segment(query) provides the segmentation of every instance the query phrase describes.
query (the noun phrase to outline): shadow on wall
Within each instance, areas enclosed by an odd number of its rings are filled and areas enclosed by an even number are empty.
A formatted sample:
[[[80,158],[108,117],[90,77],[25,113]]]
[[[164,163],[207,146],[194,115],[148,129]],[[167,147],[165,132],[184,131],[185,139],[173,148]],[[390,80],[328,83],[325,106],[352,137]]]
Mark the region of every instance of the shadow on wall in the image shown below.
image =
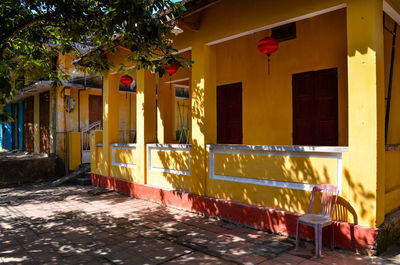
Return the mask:
[[[300,212],[304,213],[307,209],[311,193],[300,190],[281,188],[266,187],[258,185],[246,184],[209,179],[208,166],[208,155],[202,142],[203,135],[217,135],[207,130],[216,130],[215,122],[212,118],[215,114],[215,108],[210,107],[210,102],[205,103],[205,99],[214,99],[206,94],[213,92],[204,89],[204,79],[200,79],[197,83],[197,89],[191,93],[192,111],[191,137],[192,141],[191,162],[191,176],[177,175],[163,172],[163,176],[176,191],[176,196],[183,196],[179,191],[190,192],[196,194],[202,194],[200,191],[209,196],[264,207],[269,207],[277,209],[281,209],[295,213]],[[279,173],[279,178],[286,181],[315,184],[330,183],[335,184],[336,179],[331,172],[328,165],[324,164],[316,169],[311,158],[285,157],[266,157],[274,170]],[[354,194],[352,200],[355,204],[360,205],[361,209],[356,211],[343,196],[338,200],[337,220],[358,224],[359,217],[365,219],[372,208],[375,196],[371,193],[364,190],[362,183],[355,183],[347,169],[344,176]],[[234,171],[243,177],[273,179],[275,175],[268,173],[260,162],[260,158],[253,155],[232,155],[218,160],[220,169]],[[210,215],[217,215],[224,211],[217,203],[205,203],[195,195],[190,195],[192,202],[192,210]],[[275,227],[292,227],[294,223],[286,223],[288,219],[269,214],[265,216],[248,216],[255,222],[247,224],[255,226],[268,223]],[[169,169],[179,166],[184,166],[186,161],[177,153],[158,152],[164,168]],[[248,175],[250,165],[257,172],[263,172],[252,176]],[[249,215],[245,210],[234,213],[241,215]],[[319,204],[313,208],[314,213],[318,210]],[[205,138],[206,143],[215,141]],[[199,135],[192,135],[199,131]],[[204,175],[207,179],[202,179]],[[163,199],[164,194],[160,194]],[[239,176],[231,174],[226,175]]]
[[[122,163],[128,165],[126,166],[115,166],[111,164],[111,175],[117,177],[117,176],[122,178],[123,179],[128,181],[137,182],[137,179],[135,179],[136,172],[136,168],[133,167],[137,164],[136,157],[136,149],[115,149],[114,152],[114,157],[111,157],[111,161],[113,161],[117,163]]]
[[[311,192],[293,189],[268,187],[252,184],[246,184],[209,179],[207,174],[207,195],[214,197],[265,207],[269,207],[294,212],[300,212],[304,213],[307,211]],[[261,162],[270,161],[272,170],[282,173],[278,177],[287,181],[294,182],[316,184],[333,183],[337,180],[331,176],[326,165],[323,165],[322,170],[317,170],[314,166],[310,158],[286,157],[263,157]],[[260,162],[260,157],[255,155],[231,155],[222,157],[218,161],[220,170],[230,170],[230,173],[237,173],[243,177],[257,178],[257,176],[248,176],[248,167],[252,167],[253,172],[255,167],[259,167],[256,171],[262,172],[267,169]],[[167,173],[163,173],[163,177],[167,180],[176,191],[190,192],[194,193],[191,189],[191,185],[201,185],[195,175],[191,176],[179,175]],[[168,152],[158,151],[158,155],[164,169],[187,168],[188,159],[177,152]],[[343,196],[338,199],[337,216],[338,220],[358,224],[358,217],[355,210]],[[354,190],[356,194],[364,194],[363,198],[356,198],[355,194],[353,199],[356,203],[363,201],[364,208],[360,215],[364,218],[371,206],[367,202],[375,198],[372,193],[366,193],[363,189],[361,185],[350,182],[350,175],[346,169],[345,174],[346,179]],[[265,177],[261,175],[260,179],[277,180],[270,176],[267,172]],[[317,212],[319,208],[319,204],[317,202],[312,211]],[[209,209],[210,213],[219,211],[216,209]],[[220,176],[224,172],[218,172]],[[195,209],[198,206],[192,205]],[[237,167],[232,169],[233,165]],[[197,205],[201,208],[203,205]]]
[[[229,182],[209,179],[207,174],[205,182],[207,195],[217,199],[226,199],[221,205],[220,200],[202,199],[190,188],[197,184],[202,185],[201,180],[194,175],[188,176],[163,173],[163,177],[168,181],[175,190],[174,196],[182,198],[187,197],[190,202],[191,210],[205,215],[216,216],[235,222],[243,223],[252,227],[279,233],[294,235],[298,213],[305,213],[308,207],[311,192],[293,189],[268,187],[257,185]],[[335,213],[335,234],[342,245],[348,245],[351,241],[351,248],[363,249],[372,247],[370,234],[364,234],[353,225],[358,225],[359,217],[366,218],[373,207],[375,195],[370,192],[365,191],[361,183],[354,182],[349,172],[345,169],[344,176],[352,191],[352,201],[361,207],[358,212],[345,197],[339,196]],[[272,157],[273,168],[280,171],[284,179],[297,180],[302,183],[320,184],[337,182],[325,164],[317,170],[310,158],[286,157]],[[228,170],[227,165],[236,165],[235,172],[246,173],[245,164],[254,167],[260,166],[258,157],[254,155],[233,155],[219,160],[221,169]],[[164,168],[174,168],[178,166],[182,167],[188,162],[178,153],[158,152]],[[314,231],[309,228],[302,227],[302,235],[309,240],[314,237]],[[253,211],[246,208],[237,207],[242,203],[259,206],[261,211]],[[324,231],[324,241],[330,243],[331,229],[327,227]],[[160,190],[161,201],[167,204],[170,197]],[[317,213],[320,207],[318,198],[312,212]],[[270,211],[269,208],[281,209],[289,212]],[[205,158],[200,156],[195,159]]]

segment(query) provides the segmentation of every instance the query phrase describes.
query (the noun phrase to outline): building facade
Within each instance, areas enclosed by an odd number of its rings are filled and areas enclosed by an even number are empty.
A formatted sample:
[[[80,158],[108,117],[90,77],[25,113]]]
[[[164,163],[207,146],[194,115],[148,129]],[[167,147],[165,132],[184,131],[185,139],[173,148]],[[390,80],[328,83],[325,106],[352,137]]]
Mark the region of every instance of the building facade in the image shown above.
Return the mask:
[[[335,245],[347,248],[374,249],[380,238],[385,216],[400,206],[399,128],[400,92],[399,68],[394,67],[394,76],[390,76],[394,23],[400,22],[400,4],[396,1],[369,0],[327,1],[216,1],[184,17],[179,23],[184,32],[172,38],[180,53],[195,62],[191,68],[180,68],[170,82],[189,86],[189,144],[178,144],[173,140],[175,107],[172,99],[176,93],[168,87],[168,77],[159,78],[145,70],[137,70],[136,119],[137,136],[135,145],[118,142],[118,112],[120,99],[118,95],[119,74],[115,72],[103,77],[103,130],[91,133],[91,171],[94,184],[114,189],[134,196],[158,201],[209,215],[213,215],[271,231],[294,235],[297,216],[307,210],[311,190],[314,185],[325,183],[337,185],[341,189],[335,225]],[[258,51],[257,42],[269,35],[279,40],[279,49],[270,56],[270,74],[267,69],[267,57]],[[385,119],[389,85],[391,88],[391,104],[385,144]],[[121,49],[109,57],[117,66],[129,52]],[[399,64],[397,53],[394,58],[394,66]]]

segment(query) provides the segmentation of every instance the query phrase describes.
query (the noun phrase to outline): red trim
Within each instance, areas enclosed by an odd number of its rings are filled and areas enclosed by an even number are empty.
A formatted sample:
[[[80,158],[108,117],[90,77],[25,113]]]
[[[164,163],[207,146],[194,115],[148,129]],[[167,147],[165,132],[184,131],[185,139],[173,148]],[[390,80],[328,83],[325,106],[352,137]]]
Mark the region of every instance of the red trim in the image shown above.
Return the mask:
[[[192,211],[203,215],[216,216],[229,221],[246,225],[259,229],[291,236],[295,236],[297,219],[300,214],[264,207],[255,206],[242,203],[219,199],[182,192],[166,190],[145,185],[135,183],[111,177],[108,177],[92,173],[91,176],[93,185],[99,186],[117,191],[137,198],[154,201]],[[338,221],[334,223],[334,236],[335,246],[347,249],[355,250],[355,249],[371,251],[376,241],[378,233],[378,229]],[[314,233],[312,228],[306,227],[302,229],[301,236],[309,239],[313,238]],[[329,244],[330,241],[331,229],[324,229],[324,241]]]

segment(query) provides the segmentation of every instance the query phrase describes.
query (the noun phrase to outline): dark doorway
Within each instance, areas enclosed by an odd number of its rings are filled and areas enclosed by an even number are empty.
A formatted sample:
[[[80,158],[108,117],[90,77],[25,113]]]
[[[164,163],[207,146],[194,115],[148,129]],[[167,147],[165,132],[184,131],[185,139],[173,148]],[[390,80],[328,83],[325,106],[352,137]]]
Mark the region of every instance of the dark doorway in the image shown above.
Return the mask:
[[[338,146],[338,91],[337,68],[322,70],[296,74],[292,75],[293,97],[293,145],[309,145],[334,146]]]
[[[236,83],[232,84],[217,86],[217,144],[242,144],[243,140],[242,115],[242,83]]]
[[[39,122],[40,132],[40,152],[43,153],[49,153],[50,151],[50,136],[49,119],[50,103],[49,105],[50,98],[50,94],[49,92],[45,92],[40,94]]]
[[[102,124],[103,107],[102,96],[93,95],[89,95],[89,125],[97,121],[101,121]]]
[[[24,100],[24,106],[23,117],[24,121],[23,134],[23,138],[24,150],[30,152],[34,152],[34,97],[29,97]]]

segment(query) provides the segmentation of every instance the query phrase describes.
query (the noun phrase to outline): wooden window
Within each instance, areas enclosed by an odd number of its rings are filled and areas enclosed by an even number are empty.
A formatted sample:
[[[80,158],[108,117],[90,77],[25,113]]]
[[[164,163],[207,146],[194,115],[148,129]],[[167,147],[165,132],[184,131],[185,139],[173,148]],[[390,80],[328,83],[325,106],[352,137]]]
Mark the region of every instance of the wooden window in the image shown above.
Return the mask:
[[[102,122],[103,118],[103,107],[102,96],[93,95],[89,95],[89,124],[92,124],[93,122],[100,121]]]
[[[292,22],[294,23],[291,23],[276,27],[271,29],[271,37],[281,42],[293,39],[297,38],[296,37],[296,22]]]
[[[293,97],[293,145],[309,145],[332,146],[338,145],[338,91],[337,68],[322,70],[296,74],[292,75]]]
[[[223,85],[217,87],[217,144],[242,144],[242,140],[243,136],[242,130],[242,83],[237,83],[233,84]]]

